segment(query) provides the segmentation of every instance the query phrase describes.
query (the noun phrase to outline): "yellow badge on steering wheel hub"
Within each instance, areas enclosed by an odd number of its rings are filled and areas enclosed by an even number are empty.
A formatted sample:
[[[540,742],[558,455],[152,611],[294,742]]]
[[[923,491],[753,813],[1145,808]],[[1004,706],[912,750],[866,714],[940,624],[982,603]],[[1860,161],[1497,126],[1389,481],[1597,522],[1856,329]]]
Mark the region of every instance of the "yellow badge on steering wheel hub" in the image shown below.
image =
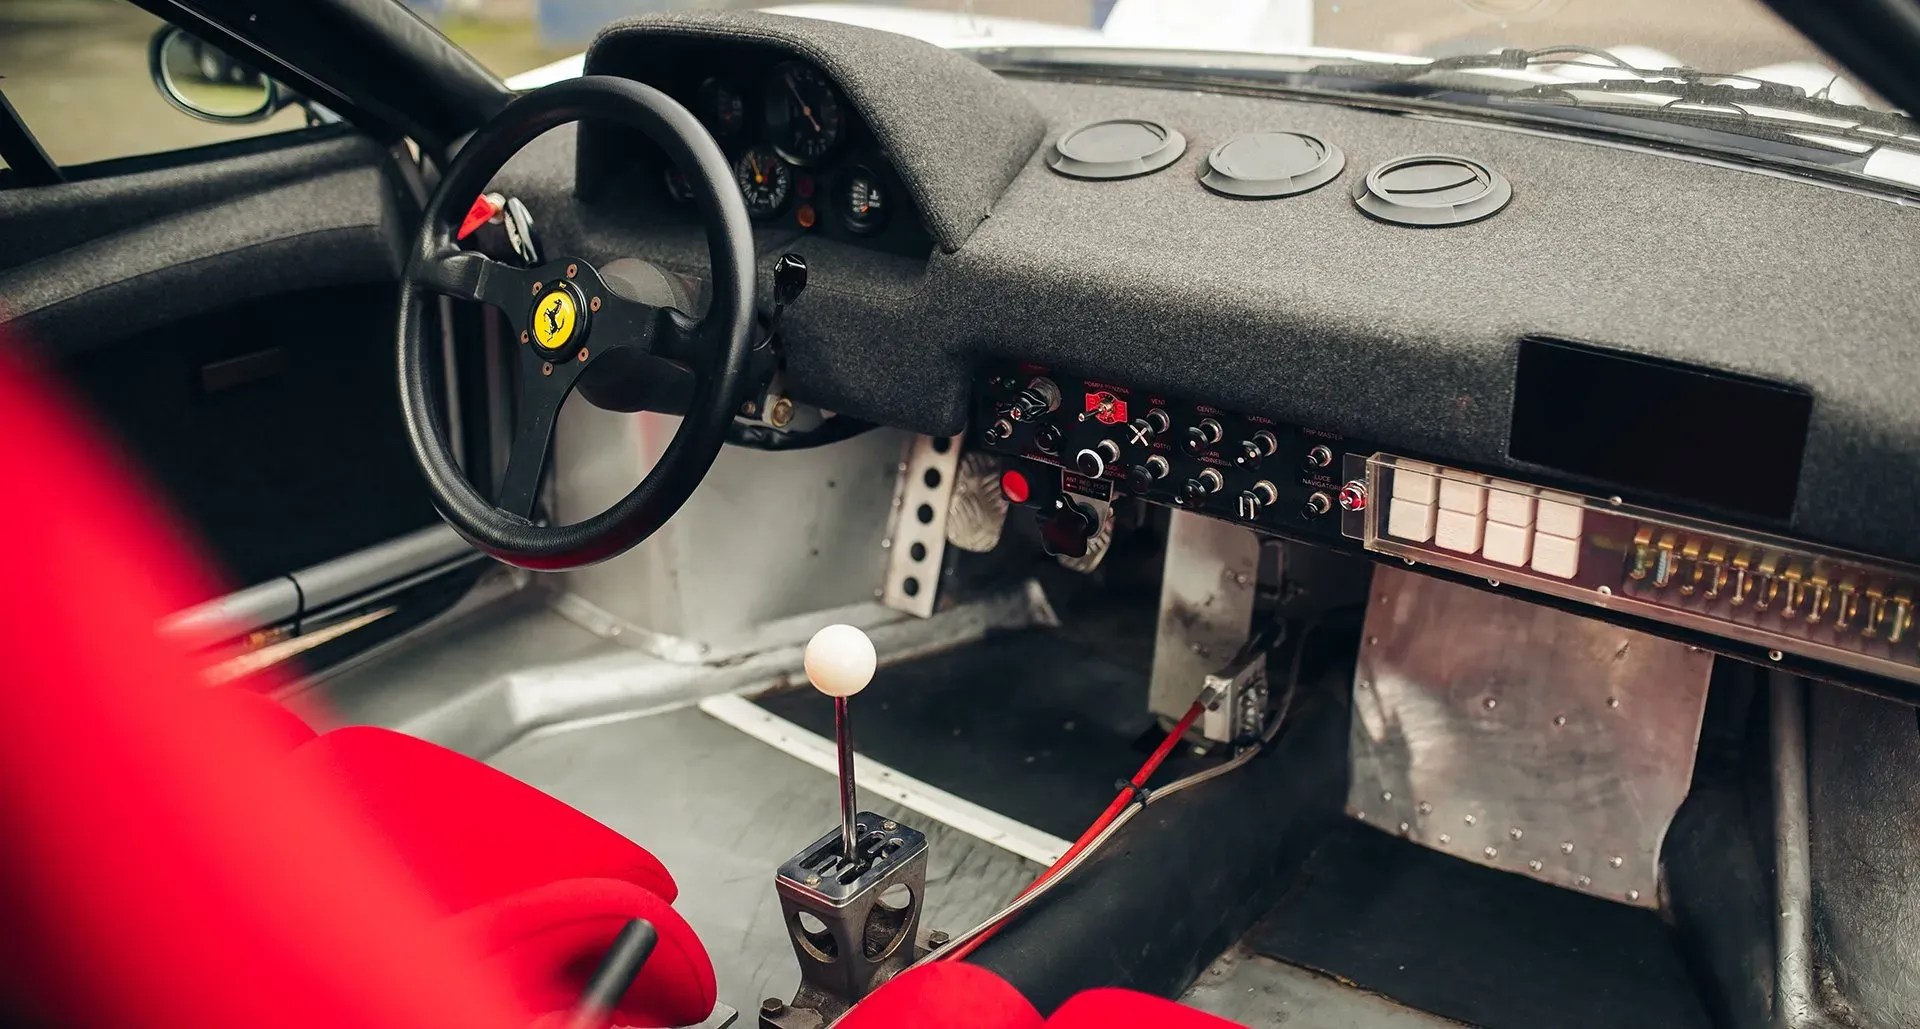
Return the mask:
[[[578,336],[584,335],[581,323],[582,310],[575,292],[568,283],[561,282],[535,300],[531,316],[531,338],[536,347],[544,352],[556,354],[571,345]]]

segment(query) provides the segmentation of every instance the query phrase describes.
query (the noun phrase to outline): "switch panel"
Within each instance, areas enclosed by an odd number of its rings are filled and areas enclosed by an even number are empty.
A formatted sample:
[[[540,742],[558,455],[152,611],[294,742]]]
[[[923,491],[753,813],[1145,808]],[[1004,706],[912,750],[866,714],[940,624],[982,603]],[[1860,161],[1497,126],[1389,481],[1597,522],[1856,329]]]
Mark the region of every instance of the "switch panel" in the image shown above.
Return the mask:
[[[1061,487],[1067,492],[1104,500],[1123,495],[1240,524],[1263,531],[1341,544],[1339,496],[1347,483],[1344,457],[1361,458],[1375,449],[1334,434],[1109,381],[1090,379],[1040,365],[1012,363],[989,369],[975,382],[974,440],[989,450],[1062,468]],[[1410,475],[1400,487],[1421,494],[1397,516],[1423,541],[1433,538],[1438,508],[1437,479],[1419,483]]]

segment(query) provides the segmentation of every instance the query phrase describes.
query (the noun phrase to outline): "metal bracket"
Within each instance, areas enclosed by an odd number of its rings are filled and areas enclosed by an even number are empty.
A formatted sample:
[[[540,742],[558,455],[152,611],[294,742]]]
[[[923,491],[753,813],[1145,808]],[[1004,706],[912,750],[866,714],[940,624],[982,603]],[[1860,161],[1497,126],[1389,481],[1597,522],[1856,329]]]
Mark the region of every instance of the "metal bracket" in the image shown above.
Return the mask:
[[[924,618],[933,613],[947,542],[947,520],[957,477],[962,437],[915,437],[909,442],[899,468],[889,535],[881,543],[890,553],[880,597],[888,607]]]
[[[840,828],[834,829],[781,865],[775,877],[783,918],[801,970],[801,984],[791,1004],[771,998],[762,1004],[761,1029],[815,1029],[832,1023],[865,996],[914,963],[926,881],[928,847],[923,833],[874,813],[864,811],[855,818],[861,858],[851,863],[842,858]]]
[[[1713,658],[1701,650],[1524,601],[1384,566],[1376,570],[1353,687],[1348,814],[1370,825],[1465,859],[1635,906],[1657,909],[1661,843],[1690,785]]]
[[[1261,633],[1251,638],[1226,666],[1205,677],[1203,690],[1210,699],[1204,708],[1200,720],[1202,735],[1208,740],[1231,743],[1245,741],[1258,737],[1265,730],[1268,699],[1267,633]]]
[[[1155,715],[1178,720],[1192,704],[1197,687],[1242,649],[1250,633],[1260,561],[1260,539],[1252,531],[1225,521],[1183,511],[1172,511],[1168,533],[1148,707]],[[1208,733],[1208,739],[1228,740],[1233,737]]]
[[[986,554],[996,548],[1002,536],[1010,505],[1001,488],[1002,462],[998,456],[986,451],[974,450],[964,454],[959,461],[946,531],[947,542],[966,551]]]

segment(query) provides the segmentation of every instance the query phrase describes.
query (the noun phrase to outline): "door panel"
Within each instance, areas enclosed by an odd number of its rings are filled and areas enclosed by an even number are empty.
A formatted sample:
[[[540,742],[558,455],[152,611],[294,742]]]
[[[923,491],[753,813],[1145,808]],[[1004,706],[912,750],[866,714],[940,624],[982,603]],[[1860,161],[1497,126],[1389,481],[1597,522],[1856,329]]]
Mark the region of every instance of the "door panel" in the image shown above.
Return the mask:
[[[6,335],[89,406],[133,467],[144,471],[220,563],[231,587],[263,581],[434,523],[436,516],[407,449],[394,388],[392,341],[397,269],[415,209],[388,150],[361,138],[332,138],[264,151],[243,144],[167,155],[173,166],[0,193],[0,235],[32,241],[28,260],[9,255],[0,274],[0,310],[7,312]]]

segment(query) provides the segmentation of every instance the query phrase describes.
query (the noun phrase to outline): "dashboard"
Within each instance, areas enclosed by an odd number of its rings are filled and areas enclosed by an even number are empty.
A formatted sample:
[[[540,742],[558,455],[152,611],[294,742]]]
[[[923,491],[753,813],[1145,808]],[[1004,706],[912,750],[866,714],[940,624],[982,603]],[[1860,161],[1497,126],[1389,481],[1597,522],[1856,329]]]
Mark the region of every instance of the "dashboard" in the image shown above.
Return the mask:
[[[706,118],[756,197],[763,261],[791,248],[809,257],[812,284],[781,323],[787,381],[796,398],[852,416],[939,437],[962,432],[1027,476],[1030,501],[1121,494],[1502,589],[1764,661],[1920,698],[1920,532],[1920,369],[1909,344],[1919,311],[1920,208],[1909,198],[1593,136],[1254,90],[990,72],[968,57],[898,36],[824,21],[745,13],[641,17],[602,37],[588,55],[588,73],[628,75],[663,89]],[[639,256],[700,277],[698,235],[660,230],[679,215],[659,155],[583,124],[577,135],[541,141],[503,174],[503,185],[576,231],[584,253]],[[1221,187],[1236,139],[1292,134],[1272,155],[1302,163]],[[1422,193],[1461,198],[1447,224],[1395,222],[1390,208]],[[880,232],[855,232],[858,169],[872,172],[887,214]],[[1115,147],[1141,142],[1137,172],[1106,179],[1073,174]],[[1045,417],[1015,417],[1041,379]]]
[[[722,58],[703,60],[703,47],[695,46],[633,77],[662,90],[692,111],[713,136],[728,159],[750,217],[763,228],[787,230],[909,256],[925,257],[932,244],[907,190],[865,120],[827,73],[808,61],[750,48],[728,48]],[[603,188],[628,193],[630,201],[672,220],[694,221],[692,189],[683,173],[643,137],[628,134],[616,142],[615,170],[604,179]]]

